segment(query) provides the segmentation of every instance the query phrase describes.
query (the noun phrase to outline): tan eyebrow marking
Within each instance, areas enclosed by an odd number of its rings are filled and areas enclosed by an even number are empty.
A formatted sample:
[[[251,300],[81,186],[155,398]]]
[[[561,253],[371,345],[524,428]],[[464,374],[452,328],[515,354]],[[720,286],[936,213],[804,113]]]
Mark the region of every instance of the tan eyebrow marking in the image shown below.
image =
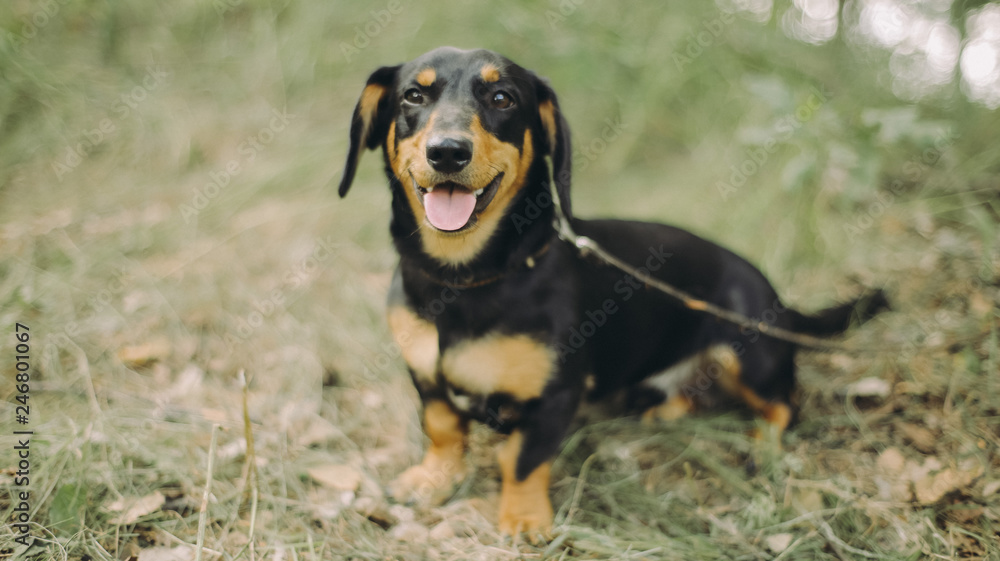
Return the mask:
[[[429,86],[435,82],[436,76],[436,71],[432,68],[425,68],[418,73],[416,79],[418,84],[425,86]]]
[[[495,65],[491,63],[486,63],[481,69],[480,74],[484,81],[489,82],[495,82],[499,80],[500,76],[499,69]]]

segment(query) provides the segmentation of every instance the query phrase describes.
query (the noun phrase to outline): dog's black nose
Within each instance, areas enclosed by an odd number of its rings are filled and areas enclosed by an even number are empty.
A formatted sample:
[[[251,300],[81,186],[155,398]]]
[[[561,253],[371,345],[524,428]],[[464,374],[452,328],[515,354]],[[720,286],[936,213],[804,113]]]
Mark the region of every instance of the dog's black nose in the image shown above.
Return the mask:
[[[454,173],[462,170],[468,165],[472,157],[473,145],[469,139],[444,137],[430,139],[427,146],[426,155],[427,160],[435,170],[444,173]]]

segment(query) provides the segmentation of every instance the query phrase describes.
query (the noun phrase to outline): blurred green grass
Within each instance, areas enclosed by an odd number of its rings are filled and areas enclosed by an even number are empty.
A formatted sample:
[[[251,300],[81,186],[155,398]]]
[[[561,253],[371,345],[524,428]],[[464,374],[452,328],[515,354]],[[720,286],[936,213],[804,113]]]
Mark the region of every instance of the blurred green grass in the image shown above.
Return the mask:
[[[387,234],[388,195],[377,154],[367,154],[349,198],[337,200],[333,186],[342,166],[351,111],[368,73],[443,44],[494,49],[551,80],[573,130],[576,152],[574,202],[578,215],[631,217],[677,223],[731,247],[761,266],[791,304],[808,310],[855,293],[859,284],[889,286],[898,306],[854,340],[939,342],[992,329],[992,335],[958,347],[953,355],[804,356],[801,362],[803,421],[756,475],[746,474],[748,422],[733,415],[701,417],[653,431],[628,419],[592,424],[570,438],[557,466],[553,495],[565,536],[551,547],[524,553],[572,559],[852,558],[852,547],[885,559],[995,555],[1000,503],[983,493],[998,479],[997,319],[999,146],[997,113],[967,101],[956,85],[918,102],[900,101],[888,88],[888,54],[838,40],[817,47],[788,39],[777,26],[726,15],[712,4],[597,3],[316,3],[256,1],[71,3],[18,0],[0,15],[0,326],[27,323],[38,333],[31,393],[35,441],[32,485],[35,546],[18,554],[33,558],[127,558],[152,548],[194,543],[212,423],[222,425],[207,545],[228,559],[248,558],[249,507],[243,494],[239,370],[249,374],[261,496],[255,554],[318,558],[484,559],[516,556],[514,547],[496,542],[488,503],[496,489],[489,434],[476,434],[473,477],[450,504],[438,509],[394,510],[387,530],[345,497],[310,480],[309,466],[349,463],[366,476],[356,498],[381,501],[379,486],[419,456],[422,445],[414,394],[380,317],[394,255]],[[876,482],[879,453],[899,447],[909,459],[976,460],[984,474],[934,504],[886,499]],[[107,505],[158,491],[167,496],[165,507],[121,524]],[[884,378],[896,389],[880,403],[846,398],[841,389],[868,375]],[[423,529],[452,525],[424,548],[394,532],[410,517]],[[900,426],[925,426],[938,440],[921,448]],[[790,532],[796,538],[785,555],[768,549],[767,537]],[[0,508],[9,518],[13,479],[0,473]],[[704,29],[721,30],[693,57],[689,46]],[[14,386],[3,378],[4,415],[13,415]],[[0,435],[2,465],[13,465],[12,440]],[[733,168],[755,168],[733,192]],[[13,354],[13,340],[3,336],[0,361]],[[0,551],[14,538],[8,528],[0,536]]]

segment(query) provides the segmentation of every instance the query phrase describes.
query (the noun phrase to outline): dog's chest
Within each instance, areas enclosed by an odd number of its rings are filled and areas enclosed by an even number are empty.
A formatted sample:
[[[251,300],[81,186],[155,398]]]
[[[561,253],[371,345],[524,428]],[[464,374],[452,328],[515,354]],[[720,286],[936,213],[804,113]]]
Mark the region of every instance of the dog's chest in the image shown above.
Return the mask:
[[[545,344],[525,334],[503,335],[495,334],[461,341],[443,350],[439,364],[439,371],[454,404],[459,408],[470,399],[487,397],[498,394],[519,402],[523,402],[540,397],[555,369],[556,357],[555,352]]]

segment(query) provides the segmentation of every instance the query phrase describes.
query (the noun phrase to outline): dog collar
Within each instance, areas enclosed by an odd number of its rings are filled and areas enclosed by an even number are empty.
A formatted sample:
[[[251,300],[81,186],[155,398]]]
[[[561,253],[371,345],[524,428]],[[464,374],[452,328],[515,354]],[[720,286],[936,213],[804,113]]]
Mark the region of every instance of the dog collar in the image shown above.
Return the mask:
[[[551,243],[547,242],[538,250],[526,258],[521,262],[493,276],[478,279],[473,276],[452,280],[446,280],[438,278],[422,268],[416,268],[422,275],[433,283],[442,286],[458,290],[462,290],[480,287],[495,283],[511,273],[526,269],[531,269],[535,267],[538,259],[550,250]]]

